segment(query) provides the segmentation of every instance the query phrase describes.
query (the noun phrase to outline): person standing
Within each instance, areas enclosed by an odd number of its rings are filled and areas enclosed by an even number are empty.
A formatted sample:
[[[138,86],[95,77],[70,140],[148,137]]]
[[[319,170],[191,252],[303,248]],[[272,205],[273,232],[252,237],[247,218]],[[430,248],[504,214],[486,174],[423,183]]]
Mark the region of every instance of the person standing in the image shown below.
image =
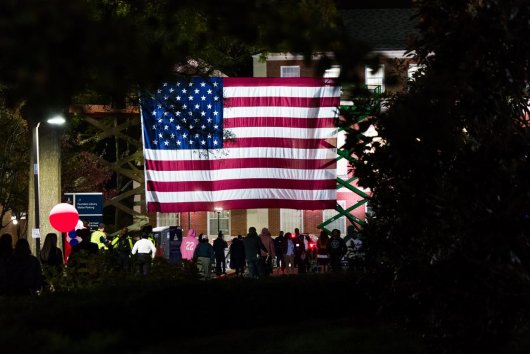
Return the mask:
[[[96,244],[97,245],[99,250],[104,250],[104,251],[108,250],[109,242],[107,239],[107,236],[104,230],[105,228],[105,224],[101,223],[98,225],[98,229],[91,234],[91,242]]]
[[[199,243],[195,249],[193,258],[197,260],[197,264],[200,274],[204,280],[209,279],[210,275],[210,265],[212,261],[213,255],[214,255],[213,248],[208,241],[208,236],[201,234],[199,236]]]
[[[132,251],[131,250],[132,255],[138,253],[136,263],[138,266],[139,273],[147,276],[150,270],[151,260],[155,258],[156,252],[156,248],[152,242],[148,238],[148,234],[145,232],[142,233],[142,238],[134,244]]]
[[[324,273],[328,271],[329,257],[329,253],[328,248],[329,238],[326,232],[322,230],[317,241],[317,264],[319,267],[320,272]]]
[[[147,235],[147,239],[152,242],[155,246],[156,248],[156,241],[154,235],[153,228],[149,223],[142,228],[142,233],[146,233]]]
[[[334,228],[332,231],[331,237],[329,241],[329,254],[330,258],[331,270],[335,272],[341,270],[341,261],[342,257],[346,254],[346,249],[347,251],[346,245],[344,241],[340,236],[340,230]]]
[[[57,247],[57,241],[58,237],[56,233],[47,233],[44,243],[39,255],[40,261],[43,267],[44,273],[47,279],[49,280],[61,274],[62,274],[63,267],[64,263],[62,250]]]
[[[216,275],[219,276],[222,274],[226,274],[226,263],[225,250],[228,246],[227,242],[223,239],[223,235],[222,231],[219,231],[218,236],[213,243],[213,250],[215,255],[216,269]]]
[[[258,264],[261,250],[266,251],[265,247],[264,247],[259,238],[255,227],[250,227],[247,235],[244,239],[245,257],[247,262],[249,273],[252,278],[259,278],[260,273],[259,272]]]
[[[237,276],[243,276],[244,272],[245,262],[245,248],[242,236],[238,234],[238,237],[233,239],[230,246],[230,267],[235,270]]]
[[[295,246],[294,235],[289,232],[285,234],[285,241],[283,249],[284,266],[287,274],[291,274],[294,273],[295,261]]]
[[[261,264],[262,276],[269,276],[272,272],[272,262],[275,255],[275,247],[274,242],[268,229],[269,228],[263,228],[261,233],[259,237],[265,249],[265,250],[262,249],[260,254],[261,256]]]
[[[362,271],[364,268],[364,253],[362,250],[362,240],[360,240],[357,232],[354,225],[349,225],[347,229],[347,234],[344,240],[347,248],[346,257],[345,257],[348,262],[348,269],[354,271]]]
[[[283,259],[284,253],[283,251],[285,239],[284,241],[284,232],[280,230],[279,236],[274,239],[274,244],[276,259],[276,268],[278,269],[278,273],[286,271],[285,270],[284,261]]]
[[[113,253],[115,257],[118,270],[127,271],[129,270],[130,256],[133,246],[132,237],[129,235],[128,228],[124,227],[116,237],[112,240],[111,244]]]
[[[39,260],[31,254],[31,252],[28,241],[25,239],[20,239],[16,242],[14,251],[7,264],[7,284],[6,295],[36,295],[41,290],[43,282],[41,266]]]
[[[304,237],[300,232],[299,228],[295,228],[295,232],[293,241],[295,248],[295,257],[294,262],[298,269],[298,273],[306,273],[306,268],[307,270],[306,263],[307,265],[306,258],[307,258],[306,251],[306,247],[305,245],[306,241]]]
[[[180,250],[181,248],[182,259],[185,260],[191,261],[193,258],[195,249],[197,246],[199,242],[196,237],[196,233],[194,229],[189,229],[187,236],[183,238]]]

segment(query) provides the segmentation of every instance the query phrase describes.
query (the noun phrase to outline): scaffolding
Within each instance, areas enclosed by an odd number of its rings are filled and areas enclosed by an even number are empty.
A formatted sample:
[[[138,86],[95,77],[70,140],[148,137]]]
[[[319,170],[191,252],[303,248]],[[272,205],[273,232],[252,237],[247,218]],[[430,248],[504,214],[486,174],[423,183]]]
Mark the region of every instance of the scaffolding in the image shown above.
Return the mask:
[[[366,87],[367,94],[361,95],[352,101],[340,106],[340,115],[348,118],[339,125],[338,131],[348,134],[356,135],[356,139],[362,139],[362,133],[352,127],[364,121],[378,112],[381,105],[381,86]],[[365,192],[356,186],[355,183],[358,179],[355,175],[348,178],[337,177],[337,184],[336,189],[345,188],[361,198],[355,203],[351,207],[343,208],[338,202],[335,209],[338,213],[334,216],[326,220],[322,223],[318,225],[318,228],[325,231],[329,234],[332,232],[327,227],[340,218],[345,217],[359,231],[366,223],[366,221],[354,215],[354,211],[368,203],[370,196]],[[344,159],[354,168],[358,161],[357,157],[353,153],[352,149],[348,149],[344,146],[337,146],[337,162]]]

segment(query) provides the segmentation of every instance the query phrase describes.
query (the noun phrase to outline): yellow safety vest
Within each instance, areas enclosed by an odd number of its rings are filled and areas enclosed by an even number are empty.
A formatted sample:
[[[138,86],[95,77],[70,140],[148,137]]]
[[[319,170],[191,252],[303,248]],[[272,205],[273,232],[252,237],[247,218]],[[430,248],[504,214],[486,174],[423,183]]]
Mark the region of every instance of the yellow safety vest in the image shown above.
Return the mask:
[[[106,234],[104,232],[97,230],[91,234],[91,242],[97,244],[99,249],[102,250],[108,250],[108,247],[99,239],[102,237],[106,238]]]

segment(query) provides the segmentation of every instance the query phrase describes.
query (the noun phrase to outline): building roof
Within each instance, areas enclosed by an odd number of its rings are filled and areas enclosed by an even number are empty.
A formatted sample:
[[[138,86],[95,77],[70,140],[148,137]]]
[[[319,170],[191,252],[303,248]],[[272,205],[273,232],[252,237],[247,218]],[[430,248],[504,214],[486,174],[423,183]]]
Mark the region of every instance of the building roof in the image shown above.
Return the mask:
[[[410,38],[416,33],[415,24],[415,19],[411,18],[415,15],[415,9],[409,8],[379,8],[375,9],[341,9],[340,13],[346,28],[351,38],[355,40],[366,42],[372,46],[374,50],[403,50],[407,48],[407,44]]]

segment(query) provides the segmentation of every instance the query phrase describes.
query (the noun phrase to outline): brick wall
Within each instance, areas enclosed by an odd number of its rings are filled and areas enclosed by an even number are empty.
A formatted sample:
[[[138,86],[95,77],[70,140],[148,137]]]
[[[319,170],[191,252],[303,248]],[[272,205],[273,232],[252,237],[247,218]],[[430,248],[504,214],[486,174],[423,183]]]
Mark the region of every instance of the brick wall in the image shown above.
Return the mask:
[[[232,210],[230,213],[230,220],[231,228],[230,232],[231,236],[235,236],[240,235],[246,236],[248,228],[247,225],[247,210]]]
[[[316,227],[323,222],[323,214],[322,210],[307,210],[305,211],[304,212],[303,223],[304,223],[302,231],[305,233],[308,233],[318,235],[320,230]]]
[[[276,208],[273,208],[268,210],[269,224],[268,228],[272,235],[278,235],[280,230],[280,209]]]
[[[201,233],[207,233],[207,212],[190,212],[190,218],[191,228],[195,229],[197,235]],[[183,211],[180,215],[181,225],[184,231],[184,236],[186,236],[188,231],[190,227],[190,224],[188,224],[188,213]]]

